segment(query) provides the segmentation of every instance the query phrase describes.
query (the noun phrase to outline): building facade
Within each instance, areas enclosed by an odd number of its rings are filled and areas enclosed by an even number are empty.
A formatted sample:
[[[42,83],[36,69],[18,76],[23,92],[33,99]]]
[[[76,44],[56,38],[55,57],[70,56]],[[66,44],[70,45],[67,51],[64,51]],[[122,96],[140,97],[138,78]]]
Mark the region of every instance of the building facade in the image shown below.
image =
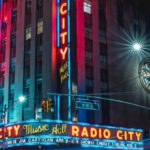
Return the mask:
[[[150,113],[149,109],[150,105],[149,98],[149,63],[148,24],[147,17],[140,14],[136,8],[134,1],[112,0],[1,0],[1,5],[0,20],[1,24],[0,39],[0,108],[2,111],[5,104],[8,108],[6,114],[8,123],[33,119],[73,120],[75,116],[79,122],[120,126],[149,129],[150,125],[149,117]],[[77,109],[74,108],[74,101],[89,101],[93,103],[99,103],[100,110],[95,110]],[[53,101],[54,112],[46,113],[42,111],[42,101],[51,97]],[[144,48],[139,52],[133,50],[132,46],[134,42],[142,42]],[[27,98],[24,104],[19,103],[18,99],[21,94]]]

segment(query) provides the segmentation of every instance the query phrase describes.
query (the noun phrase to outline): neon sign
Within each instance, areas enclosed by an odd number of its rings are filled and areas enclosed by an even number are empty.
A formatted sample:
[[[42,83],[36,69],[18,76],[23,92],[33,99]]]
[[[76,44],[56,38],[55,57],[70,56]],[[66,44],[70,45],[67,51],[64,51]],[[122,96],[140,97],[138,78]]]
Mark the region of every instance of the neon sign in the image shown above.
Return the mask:
[[[57,0],[57,49],[58,57],[61,57],[57,60],[60,60],[59,65],[60,70],[59,68],[60,82],[62,83],[69,77],[68,82],[70,85],[69,81],[70,83],[70,66],[70,33],[70,19],[69,21],[70,16],[69,12],[70,6],[69,8],[70,2],[67,0]],[[64,68],[65,65],[66,67],[66,68],[62,73],[62,69]]]
[[[0,127],[0,139],[2,143],[3,141],[3,137],[5,131],[5,138],[6,146],[9,147],[25,145],[38,145],[40,141],[41,146],[42,145],[48,145],[52,144],[54,145],[58,143],[71,144],[76,144],[79,146],[88,146],[95,147],[95,146],[103,148],[126,148],[139,149],[143,146],[142,137],[142,133],[143,133],[141,129],[133,129],[117,127],[105,126],[96,125],[92,125],[84,123],[79,123],[60,121],[43,120],[37,121],[38,120],[34,120],[30,121],[26,121],[21,123],[15,124],[10,124],[5,126],[5,129],[4,126]]]
[[[59,36],[58,40],[60,40],[60,45],[57,46],[59,46],[58,48],[61,55],[61,59],[64,60],[66,60],[68,48],[67,42],[68,44],[68,38],[67,23],[67,18],[68,12],[67,7],[68,9],[68,3],[65,1],[63,1],[59,3],[59,7],[60,9],[59,13],[60,19],[60,23],[59,28],[60,32],[59,33],[58,32]]]
[[[70,40],[71,40],[70,35],[70,6],[71,0],[56,0],[56,5],[54,2],[54,9],[56,9],[56,40],[57,58],[58,62],[57,63],[57,67],[59,78],[59,82],[61,85],[60,91],[61,90],[63,90],[60,92],[67,92],[70,96],[71,92],[71,57]],[[71,98],[69,95],[68,100],[68,120],[71,120]],[[65,89],[67,91],[63,91]],[[55,17],[54,20],[55,22]],[[66,84],[63,84],[64,83]]]
[[[67,71],[68,65],[68,63],[66,62],[60,67],[59,71],[60,75],[60,79],[61,83],[66,79],[67,79],[68,75],[68,69]]]
[[[5,127],[0,127],[0,139],[1,141],[4,137],[4,135],[7,135],[9,137],[16,137],[20,136],[21,126],[20,124],[14,124],[16,125],[7,126],[4,128]]]
[[[71,128],[71,135],[75,137],[89,138],[106,139],[112,139],[110,138],[115,137],[116,140],[127,140],[131,141],[135,140],[136,141],[140,141],[141,137],[142,137],[142,133],[140,132],[136,132],[124,130],[113,130],[108,128],[92,127],[82,126],[76,125],[72,125]]]

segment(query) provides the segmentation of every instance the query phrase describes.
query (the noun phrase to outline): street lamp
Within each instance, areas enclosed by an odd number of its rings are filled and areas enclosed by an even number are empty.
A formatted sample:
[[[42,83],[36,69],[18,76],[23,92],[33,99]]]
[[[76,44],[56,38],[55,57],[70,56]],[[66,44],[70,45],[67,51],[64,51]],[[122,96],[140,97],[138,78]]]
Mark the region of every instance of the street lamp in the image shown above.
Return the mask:
[[[132,46],[134,51],[140,51],[142,47],[140,43],[138,42],[137,42],[132,45],[134,46]]]
[[[8,107],[5,103],[4,106],[3,110],[0,110],[3,114],[3,124],[5,128],[6,122],[6,113],[8,109]],[[16,102],[18,101],[22,103],[25,101],[25,96],[19,96],[17,100],[13,101]],[[4,141],[3,144],[4,142],[3,146],[3,150],[5,150],[5,133],[3,130],[4,134],[4,139],[3,139]]]
[[[24,102],[26,100],[25,96],[19,96],[18,100],[21,102]]]

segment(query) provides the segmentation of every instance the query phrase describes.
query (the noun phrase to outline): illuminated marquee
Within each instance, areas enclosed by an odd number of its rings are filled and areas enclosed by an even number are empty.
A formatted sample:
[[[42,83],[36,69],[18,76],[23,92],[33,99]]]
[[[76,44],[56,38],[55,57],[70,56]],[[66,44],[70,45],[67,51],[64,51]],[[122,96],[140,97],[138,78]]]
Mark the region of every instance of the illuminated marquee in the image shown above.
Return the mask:
[[[125,130],[114,130],[106,128],[96,127],[91,127],[75,125],[72,125],[71,128],[71,135],[75,137],[89,138],[104,139],[110,139],[115,137],[116,140],[124,140],[135,141],[133,140],[137,141],[140,141],[142,136],[141,132],[136,132]]]
[[[3,142],[4,136],[5,135],[6,146],[9,147],[27,145],[35,145],[40,143],[42,145],[48,145],[52,144],[54,145],[58,143],[71,144],[76,144],[79,146],[86,146],[108,148],[124,148],[141,149],[142,145],[143,145],[142,140],[142,130],[138,129],[132,129],[116,127],[105,126],[95,125],[91,125],[84,123],[80,123],[76,124],[72,122],[59,121],[43,120],[37,121],[31,120],[33,121],[28,121],[17,124],[14,124],[6,125],[4,129],[4,126],[0,127],[0,141]]]
[[[57,0],[57,43],[58,57],[61,57],[57,60],[60,60],[59,72],[61,84],[65,79],[69,78],[68,77],[68,75],[69,69],[67,68],[71,66],[68,66],[68,61],[70,61],[70,56],[68,55],[70,48],[70,36],[69,23],[70,25],[69,18],[69,5],[68,0]],[[61,71],[66,65],[67,62],[67,67],[62,73]]]

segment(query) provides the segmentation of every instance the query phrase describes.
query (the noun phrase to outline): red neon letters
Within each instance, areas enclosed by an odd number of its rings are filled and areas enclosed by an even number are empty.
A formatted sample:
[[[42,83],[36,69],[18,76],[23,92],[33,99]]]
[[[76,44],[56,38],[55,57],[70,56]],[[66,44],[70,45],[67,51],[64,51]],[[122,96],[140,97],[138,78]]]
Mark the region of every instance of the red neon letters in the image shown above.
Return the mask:
[[[5,135],[6,138],[6,136],[9,137],[16,137],[20,136],[21,126],[20,124],[15,124],[17,125],[8,126],[4,128],[2,126],[0,129],[0,139],[3,139]]]
[[[141,132],[137,132],[124,130],[118,130],[103,128],[94,127],[84,126],[75,125],[71,125],[70,132],[71,136],[75,137],[88,138],[106,139],[111,139],[111,138],[119,140],[123,140],[136,141],[140,141],[142,137],[142,133]]]
[[[59,34],[60,38],[60,46],[59,50],[61,55],[62,60],[65,60],[66,59],[66,55],[68,50],[67,41],[68,32],[67,31],[67,16],[68,12],[67,7],[67,2],[64,2],[60,3],[60,36]]]

